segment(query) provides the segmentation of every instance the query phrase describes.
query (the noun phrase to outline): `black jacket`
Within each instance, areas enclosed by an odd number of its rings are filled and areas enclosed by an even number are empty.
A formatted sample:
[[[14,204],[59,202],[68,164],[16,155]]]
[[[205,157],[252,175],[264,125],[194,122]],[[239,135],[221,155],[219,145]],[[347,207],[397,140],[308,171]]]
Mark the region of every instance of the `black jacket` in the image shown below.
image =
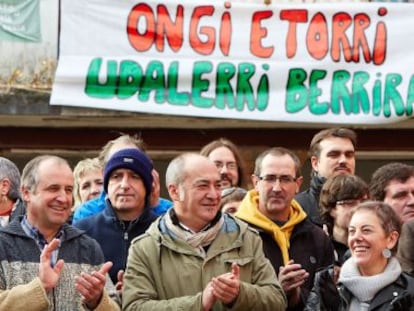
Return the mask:
[[[333,266],[316,273],[314,282],[314,286],[310,294],[304,311],[344,311],[348,310],[352,299],[352,293],[342,284],[335,285],[333,279]],[[414,311],[414,278],[403,272],[398,279],[378,292],[370,303],[369,311]]]
[[[138,219],[136,219],[127,224],[117,218],[111,205],[109,200],[106,200],[106,206],[104,210],[99,213],[89,217],[84,218],[75,223],[74,226],[86,232],[86,234],[95,239],[100,245],[104,254],[106,261],[112,261],[113,265],[109,272],[112,281],[115,285],[117,281],[117,274],[119,270],[125,270],[130,242],[136,237],[144,233],[150,225],[157,217],[151,208],[147,207]]]
[[[295,263],[299,263],[309,274],[309,278],[301,288],[301,298],[302,302],[294,308],[287,310],[302,310],[306,302],[309,293],[313,285],[314,274],[319,270],[332,264],[334,260],[333,246],[329,238],[322,229],[315,225],[307,218],[295,226],[290,239],[289,257],[294,260]],[[282,255],[278,245],[272,236],[256,226],[250,225],[258,230],[263,242],[263,248],[265,255],[270,261],[277,275],[280,267],[284,265]]]
[[[310,187],[306,190],[296,195],[294,199],[297,201],[306,213],[311,221],[315,224],[321,227],[323,223],[320,215],[319,200],[322,187],[326,180],[325,178],[321,177],[320,178],[317,174],[313,174],[310,184]]]

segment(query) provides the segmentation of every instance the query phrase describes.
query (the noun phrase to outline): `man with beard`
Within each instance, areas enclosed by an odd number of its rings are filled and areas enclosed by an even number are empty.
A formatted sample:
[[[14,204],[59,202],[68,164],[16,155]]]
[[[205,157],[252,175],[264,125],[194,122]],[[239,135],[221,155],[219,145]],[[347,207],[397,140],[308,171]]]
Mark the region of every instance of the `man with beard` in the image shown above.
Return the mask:
[[[239,187],[243,188],[246,187],[244,179],[244,163],[237,146],[229,140],[225,138],[221,138],[211,142],[203,147],[200,152],[201,155],[206,156],[215,164],[220,173],[221,185],[221,189],[224,189],[234,187]]]
[[[321,189],[327,178],[340,174],[355,174],[355,152],[357,135],[353,130],[345,128],[329,128],[321,131],[315,134],[310,144],[309,154],[312,168],[310,187],[304,191],[295,196],[295,200],[298,202],[309,217],[311,221],[320,226],[322,226],[320,214],[319,201]]]
[[[258,230],[262,239],[265,255],[270,261],[287,296],[289,305],[287,310],[302,310],[313,285],[315,271],[334,263],[333,247],[329,238],[322,229],[311,222],[301,207],[293,198],[298,191],[303,180],[300,171],[300,160],[292,151],[281,147],[276,147],[265,151],[257,157],[252,181],[255,189],[249,191],[242,202],[235,216],[245,221]]]

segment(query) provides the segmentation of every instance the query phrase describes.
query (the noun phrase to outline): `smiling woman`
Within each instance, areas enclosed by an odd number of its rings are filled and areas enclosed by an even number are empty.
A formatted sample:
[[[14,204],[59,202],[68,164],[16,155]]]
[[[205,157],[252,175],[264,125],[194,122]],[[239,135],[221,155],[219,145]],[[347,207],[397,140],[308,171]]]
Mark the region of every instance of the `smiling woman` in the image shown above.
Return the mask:
[[[393,209],[385,203],[376,201],[368,201],[358,205],[353,211],[350,222],[348,242],[352,255],[343,265],[339,274],[338,284],[334,284],[332,268],[323,270],[316,276],[314,285],[305,310],[414,310],[414,278],[403,272],[399,262],[393,255],[395,251],[401,229],[401,221]],[[329,292],[325,289],[329,288]]]

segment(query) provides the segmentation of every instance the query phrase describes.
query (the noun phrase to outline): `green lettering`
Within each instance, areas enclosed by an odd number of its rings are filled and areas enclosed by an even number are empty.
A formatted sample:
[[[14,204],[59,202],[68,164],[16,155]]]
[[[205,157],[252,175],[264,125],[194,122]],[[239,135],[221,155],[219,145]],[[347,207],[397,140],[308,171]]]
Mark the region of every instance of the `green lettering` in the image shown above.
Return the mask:
[[[412,75],[410,79],[410,82],[408,87],[408,91],[406,105],[406,112],[407,116],[411,116],[413,113],[414,95],[414,75]]]
[[[229,108],[235,108],[235,104],[234,91],[230,81],[235,75],[236,70],[234,64],[225,62],[218,65],[216,77],[216,107],[219,109],[224,109],[227,103]]]
[[[250,78],[255,74],[255,68],[254,64],[248,63],[242,63],[238,65],[237,88],[237,111],[243,111],[245,101],[247,104],[247,108],[252,112],[255,108],[255,100],[253,94],[253,89],[250,82]]]
[[[165,102],[165,96],[164,91],[166,87],[165,83],[164,66],[162,62],[158,61],[151,61],[148,65],[145,73],[145,77],[142,84],[141,83],[141,88],[138,96],[139,100],[144,102],[148,101],[151,91],[155,91],[154,99],[156,103],[161,103]]]
[[[102,58],[96,58],[91,61],[89,66],[87,75],[86,80],[85,92],[88,96],[92,97],[105,99],[114,97],[116,93],[117,87],[117,61],[107,61],[107,73],[106,82],[102,83],[99,80],[99,73],[101,69],[102,63]]]
[[[378,116],[381,114],[382,98],[382,84],[380,79],[381,75],[381,73],[378,73],[377,75],[377,79],[375,80],[373,89],[372,94],[373,97],[372,112],[374,116]]]
[[[257,100],[257,107],[259,111],[263,111],[267,108],[269,99],[269,79],[267,75],[268,74],[263,74],[260,78],[258,87],[257,92],[258,93]],[[269,66],[264,66],[264,69],[267,70],[269,69]]]
[[[189,96],[191,95],[187,92],[177,92],[178,84],[179,67],[179,63],[177,61],[173,61],[170,65],[168,71],[168,78],[167,82],[168,92],[168,102],[172,104],[173,105],[188,105],[190,101]]]
[[[361,111],[359,110],[360,105],[364,114],[368,114],[370,111],[370,102],[369,97],[364,85],[368,82],[370,77],[367,72],[358,71],[360,72],[355,72],[354,77],[352,84],[353,101],[352,110],[353,113],[357,114]]]
[[[396,87],[401,84],[402,79],[401,75],[397,74],[388,74],[386,77],[384,94],[385,92],[384,101],[384,117],[390,117],[391,113],[391,101],[394,105],[394,108],[397,116],[401,116],[404,115],[405,109],[403,101],[401,96],[397,90]]]
[[[341,102],[342,102],[345,113],[348,114],[351,112],[351,97],[350,93],[346,84],[347,84],[350,78],[350,73],[344,70],[340,70],[333,73],[333,84],[331,90],[331,108],[333,114],[339,114],[341,110]]]
[[[312,114],[318,115],[325,114],[328,112],[329,108],[329,104],[330,103],[326,102],[319,103],[317,99],[321,93],[321,89],[317,87],[317,82],[322,79],[326,76],[326,71],[324,70],[312,70],[310,77],[309,102],[309,109]]]
[[[307,90],[303,82],[307,79],[307,74],[305,70],[301,68],[294,68],[289,71],[289,75],[287,84],[286,89],[286,101],[285,99],[286,111],[289,113],[295,113],[300,111],[307,106]]]
[[[206,80],[202,79],[202,74],[212,72],[213,66],[211,62],[203,61],[198,61],[200,62],[195,62],[193,70],[192,91],[192,96],[193,100],[192,102],[194,106],[202,108],[208,108],[212,106],[214,102],[214,99],[202,97],[202,93],[208,91],[210,82],[206,78]]]
[[[131,97],[139,88],[142,78],[143,71],[140,65],[134,61],[124,60],[126,61],[121,61],[120,68],[119,80],[118,93],[118,97],[121,99],[125,99]]]

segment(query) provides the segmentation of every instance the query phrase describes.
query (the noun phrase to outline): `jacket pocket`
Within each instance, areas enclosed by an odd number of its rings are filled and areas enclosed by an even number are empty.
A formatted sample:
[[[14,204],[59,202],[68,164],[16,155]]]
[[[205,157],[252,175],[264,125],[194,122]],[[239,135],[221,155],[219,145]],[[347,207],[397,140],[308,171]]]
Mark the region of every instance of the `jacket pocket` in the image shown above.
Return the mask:
[[[238,258],[228,258],[223,261],[226,263],[231,265],[233,262],[238,264],[238,265],[242,267],[251,263],[254,259],[254,257],[246,257],[242,258],[236,257]]]

